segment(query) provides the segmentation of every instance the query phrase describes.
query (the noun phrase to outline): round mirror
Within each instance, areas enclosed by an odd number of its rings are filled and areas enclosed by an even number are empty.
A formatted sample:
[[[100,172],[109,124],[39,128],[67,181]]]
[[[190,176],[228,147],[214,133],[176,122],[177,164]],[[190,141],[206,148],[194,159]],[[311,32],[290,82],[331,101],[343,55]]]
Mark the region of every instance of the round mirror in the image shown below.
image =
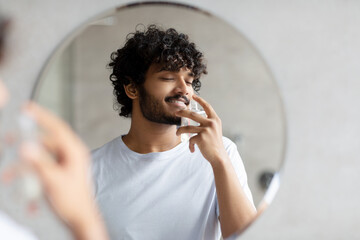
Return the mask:
[[[259,53],[243,34],[226,22],[204,11],[184,5],[165,3],[138,3],[119,8],[95,18],[71,34],[56,50],[42,72],[32,95],[34,100],[45,106],[67,121],[91,149],[97,148],[114,138],[128,132],[131,120],[120,117],[113,107],[114,99],[112,86],[109,77],[111,72],[106,65],[110,62],[110,54],[124,45],[127,35],[151,24],[155,24],[163,29],[174,28],[179,32],[186,33],[204,54],[207,64],[208,74],[201,78],[202,86],[199,92],[202,97],[211,104],[221,119],[223,126],[223,134],[235,143],[244,163],[255,205],[259,203],[263,197],[272,174],[280,169],[283,160],[285,147],[285,118],[281,99],[274,79],[268,67]]]

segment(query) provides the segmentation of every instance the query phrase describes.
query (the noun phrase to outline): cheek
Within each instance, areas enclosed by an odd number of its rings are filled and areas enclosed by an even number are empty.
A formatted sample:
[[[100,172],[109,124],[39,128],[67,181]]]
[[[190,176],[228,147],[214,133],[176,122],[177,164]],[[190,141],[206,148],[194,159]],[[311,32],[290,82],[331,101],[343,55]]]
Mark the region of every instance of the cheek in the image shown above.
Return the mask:
[[[146,86],[146,89],[148,93],[158,98],[166,97],[167,96],[172,95],[173,87],[172,89],[169,85],[163,84],[153,84],[150,86]]]
[[[191,100],[193,95],[194,95],[194,91],[192,87],[190,87],[190,89],[188,91],[188,95]]]
[[[169,93],[165,88],[158,86],[160,87],[155,88],[157,87],[152,88],[148,90],[148,93],[157,98],[161,98],[166,96],[170,94]]]

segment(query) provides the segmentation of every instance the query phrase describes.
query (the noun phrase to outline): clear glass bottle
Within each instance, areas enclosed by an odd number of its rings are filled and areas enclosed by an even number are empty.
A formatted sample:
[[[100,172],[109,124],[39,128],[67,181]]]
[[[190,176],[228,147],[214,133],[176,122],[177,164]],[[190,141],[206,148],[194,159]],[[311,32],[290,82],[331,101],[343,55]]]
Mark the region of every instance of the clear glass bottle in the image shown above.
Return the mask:
[[[204,110],[201,105],[197,102],[193,100],[190,100],[189,109],[189,110],[201,115],[202,116],[206,118],[207,116]],[[197,122],[193,120],[188,118],[182,117],[181,120],[181,127],[186,126],[198,126],[201,125]],[[187,141],[191,138],[191,137],[197,135],[194,133],[183,133],[185,134],[181,134],[181,138],[182,142]]]

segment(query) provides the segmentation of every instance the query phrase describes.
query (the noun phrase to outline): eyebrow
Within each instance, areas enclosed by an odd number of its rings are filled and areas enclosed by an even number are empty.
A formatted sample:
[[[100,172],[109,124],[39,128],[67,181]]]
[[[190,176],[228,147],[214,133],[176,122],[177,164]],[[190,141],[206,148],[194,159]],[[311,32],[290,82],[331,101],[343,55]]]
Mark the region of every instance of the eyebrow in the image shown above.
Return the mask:
[[[163,67],[158,70],[155,72],[169,71]]]
[[[167,69],[164,67],[160,68],[157,72],[159,73],[160,72],[166,71],[171,72],[175,72],[177,71],[172,71]],[[196,75],[191,71],[188,73],[188,76],[193,77]],[[178,70],[177,72],[179,72]]]

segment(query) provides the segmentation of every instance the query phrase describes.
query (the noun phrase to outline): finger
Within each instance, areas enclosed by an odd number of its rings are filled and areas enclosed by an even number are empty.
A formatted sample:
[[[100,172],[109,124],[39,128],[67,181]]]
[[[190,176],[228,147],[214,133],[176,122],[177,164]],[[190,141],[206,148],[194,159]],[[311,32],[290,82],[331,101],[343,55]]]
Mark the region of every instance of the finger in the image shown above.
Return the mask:
[[[184,109],[175,113],[177,117],[178,116],[181,117],[185,117],[197,122],[201,124],[204,124],[207,118],[193,111],[188,110]]]
[[[70,149],[64,149],[64,151],[58,151],[58,148],[59,142],[52,136],[46,134],[41,136],[40,142],[46,151],[50,154],[55,161],[56,158],[57,163],[64,166],[70,166],[68,165],[74,166],[76,165],[81,166],[85,164],[88,164],[89,159],[90,159],[88,150],[84,148],[85,149],[81,149],[81,146],[74,145],[72,146],[72,150]],[[72,152],[73,153],[66,156],[63,154],[68,152],[68,151]],[[72,159],[79,160],[77,161],[72,161]]]
[[[194,153],[195,151],[195,145],[190,143],[189,144],[189,148],[191,153]]]
[[[49,154],[42,148],[38,145],[33,143],[25,143],[20,146],[20,155],[22,159],[32,166],[35,171],[41,180],[43,184],[50,183],[52,182],[52,178],[53,180],[58,174],[58,167]]]
[[[204,99],[199,96],[195,94],[194,93],[193,98],[194,100],[200,104],[203,108],[208,117],[208,118],[212,118],[217,117],[217,115],[215,111],[209,103],[204,100]]]
[[[39,141],[44,147],[45,148],[50,152],[53,153],[56,151],[56,140],[55,142],[54,137],[50,136],[47,134],[41,134],[43,135],[39,136]]]
[[[177,133],[176,131],[176,135],[179,135],[185,133],[197,133],[201,132],[203,128],[198,126],[186,126],[178,128]]]
[[[73,133],[69,126],[57,117],[51,113],[34,103],[28,103],[25,110],[33,116],[40,126],[44,128],[48,135],[52,140],[53,150],[59,154],[76,157],[80,153],[82,154],[86,148],[82,143],[80,139]]]
[[[63,157],[59,156],[60,152],[58,150],[58,146],[57,148],[58,143],[54,138],[54,137],[47,134],[44,134],[39,137],[39,141],[42,145],[42,147],[50,154],[48,155],[52,155],[54,159],[56,159],[59,164],[63,164],[64,162]]]
[[[67,125],[52,113],[46,110],[40,106],[33,102],[28,102],[30,103],[26,104],[24,110],[30,114],[37,122],[39,125],[43,127],[46,131],[50,130],[51,133],[60,134],[65,130],[68,132],[69,130]]]
[[[199,135],[198,135],[191,137],[189,140],[189,148],[191,153],[195,152],[195,145],[199,139],[200,138]]]

